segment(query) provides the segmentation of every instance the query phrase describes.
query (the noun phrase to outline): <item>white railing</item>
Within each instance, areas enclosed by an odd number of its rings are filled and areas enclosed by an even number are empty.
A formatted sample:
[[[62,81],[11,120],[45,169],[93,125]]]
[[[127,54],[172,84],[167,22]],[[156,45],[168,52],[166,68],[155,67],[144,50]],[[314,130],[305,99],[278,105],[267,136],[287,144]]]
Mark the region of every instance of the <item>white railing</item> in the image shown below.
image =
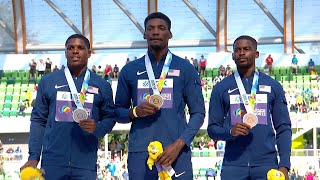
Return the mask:
[[[217,150],[204,148],[203,150],[195,149],[192,150],[192,157],[223,157],[224,153],[224,150]],[[292,149],[291,154],[291,156],[301,156],[316,157],[320,157],[320,149]]]

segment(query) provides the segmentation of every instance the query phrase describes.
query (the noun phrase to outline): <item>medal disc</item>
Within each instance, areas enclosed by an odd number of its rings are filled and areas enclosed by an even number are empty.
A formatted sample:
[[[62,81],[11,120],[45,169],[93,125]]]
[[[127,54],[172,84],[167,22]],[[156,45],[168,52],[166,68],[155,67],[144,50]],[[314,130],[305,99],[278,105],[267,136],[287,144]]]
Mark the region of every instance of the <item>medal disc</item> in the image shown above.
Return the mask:
[[[161,107],[163,105],[163,101],[164,101],[162,96],[161,95],[153,94],[154,95],[150,96],[149,103],[153,104],[158,107]]]
[[[257,125],[258,121],[258,117],[255,115],[251,113],[248,113],[244,115],[243,118],[243,122],[248,125],[252,128]]]
[[[80,121],[88,118],[88,115],[85,109],[78,109],[80,108],[76,109],[73,113],[73,117],[74,121],[78,122],[79,123]]]

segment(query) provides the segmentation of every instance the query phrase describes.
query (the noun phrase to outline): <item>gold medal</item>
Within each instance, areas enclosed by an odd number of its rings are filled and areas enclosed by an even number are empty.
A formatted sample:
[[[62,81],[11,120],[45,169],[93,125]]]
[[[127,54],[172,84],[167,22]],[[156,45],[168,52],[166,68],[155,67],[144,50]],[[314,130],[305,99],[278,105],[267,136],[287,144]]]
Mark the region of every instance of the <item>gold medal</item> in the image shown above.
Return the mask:
[[[257,125],[258,121],[258,117],[255,115],[251,113],[248,113],[244,115],[243,118],[243,122],[248,125],[251,127],[249,128],[252,128]]]
[[[153,94],[151,97],[150,95],[149,102],[150,103],[160,108],[163,104],[164,101],[162,96],[161,95]]]
[[[87,119],[88,117],[88,115],[85,109],[81,109],[77,108],[73,113],[73,117],[74,121],[76,121],[78,123],[82,120]]]

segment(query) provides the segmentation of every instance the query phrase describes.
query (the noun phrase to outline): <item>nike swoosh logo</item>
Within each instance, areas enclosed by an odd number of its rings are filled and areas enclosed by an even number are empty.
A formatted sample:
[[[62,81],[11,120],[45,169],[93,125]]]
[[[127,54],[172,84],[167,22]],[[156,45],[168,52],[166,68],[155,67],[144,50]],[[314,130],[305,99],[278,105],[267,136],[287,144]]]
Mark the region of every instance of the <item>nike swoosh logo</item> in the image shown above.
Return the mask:
[[[138,70],[137,75],[140,75],[146,73],[146,71],[139,72]]]
[[[185,173],[187,172],[185,171],[179,174],[176,174],[175,172],[175,177],[178,177],[184,174]]]
[[[238,89],[239,88],[236,88],[234,89],[231,90],[230,88],[228,91],[229,94]]]
[[[55,85],[55,89],[58,89],[64,87],[69,85],[60,85],[62,86]]]

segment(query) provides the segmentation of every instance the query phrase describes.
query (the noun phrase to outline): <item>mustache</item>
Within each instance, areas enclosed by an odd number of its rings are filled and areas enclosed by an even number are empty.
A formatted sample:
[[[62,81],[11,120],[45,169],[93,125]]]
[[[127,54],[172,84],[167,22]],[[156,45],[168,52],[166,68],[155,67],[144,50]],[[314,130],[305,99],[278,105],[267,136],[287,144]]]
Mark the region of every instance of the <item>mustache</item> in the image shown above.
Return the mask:
[[[150,38],[151,41],[154,40],[164,41],[160,38]]]

